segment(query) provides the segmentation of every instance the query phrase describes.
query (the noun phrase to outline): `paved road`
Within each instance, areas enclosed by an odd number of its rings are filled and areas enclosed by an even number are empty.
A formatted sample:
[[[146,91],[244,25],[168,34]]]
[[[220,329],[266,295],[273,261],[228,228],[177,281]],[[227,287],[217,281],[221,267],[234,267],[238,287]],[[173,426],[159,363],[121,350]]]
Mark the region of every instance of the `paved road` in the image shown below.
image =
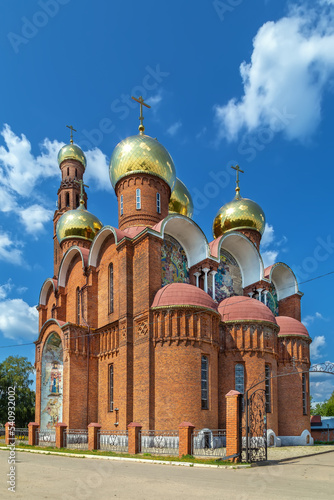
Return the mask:
[[[76,458],[17,452],[16,472],[17,473],[16,494],[7,491],[6,475],[9,471],[8,458],[8,451],[0,450],[0,496],[1,500],[14,499],[56,499],[61,500],[84,499],[125,499],[144,500],[157,499],[161,500],[196,499],[261,500],[310,499],[315,500],[332,499],[334,490],[334,452],[286,461],[276,464],[248,469],[212,469],[151,464]]]

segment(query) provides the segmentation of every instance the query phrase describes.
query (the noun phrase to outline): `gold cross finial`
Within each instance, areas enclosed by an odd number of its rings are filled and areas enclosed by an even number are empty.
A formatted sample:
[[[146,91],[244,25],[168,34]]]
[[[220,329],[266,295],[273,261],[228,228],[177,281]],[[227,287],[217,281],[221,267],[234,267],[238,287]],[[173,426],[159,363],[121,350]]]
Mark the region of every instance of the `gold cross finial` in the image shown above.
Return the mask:
[[[232,166],[230,167],[235,170],[236,170],[236,198],[240,198],[240,194],[239,179],[239,172],[243,173],[245,172],[240,169],[239,165],[234,166],[236,167]]]
[[[143,105],[147,107],[147,108],[151,108],[151,106],[150,106],[144,102],[144,100],[142,96],[141,95],[138,99],[132,96],[132,99],[139,103],[140,105],[140,116],[139,118],[140,122],[139,131],[142,136],[143,134],[145,129],[143,123],[144,118],[143,113],[143,109],[142,107]]]
[[[80,205],[84,205],[84,187],[90,188],[89,187],[89,186],[84,184],[84,182],[82,179],[78,181],[77,180],[73,181],[80,186]]]
[[[73,128],[72,124],[71,126],[66,125],[66,127],[70,129],[71,131],[70,139],[70,143],[73,144],[73,131],[77,132],[77,130]]]

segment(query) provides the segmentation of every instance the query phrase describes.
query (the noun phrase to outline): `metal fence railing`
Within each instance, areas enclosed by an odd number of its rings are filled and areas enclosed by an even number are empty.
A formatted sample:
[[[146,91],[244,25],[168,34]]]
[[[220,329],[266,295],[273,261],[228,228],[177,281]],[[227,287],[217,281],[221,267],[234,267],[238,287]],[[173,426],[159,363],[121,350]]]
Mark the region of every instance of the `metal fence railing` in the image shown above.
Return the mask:
[[[56,433],[54,429],[48,429],[44,430],[37,430],[36,433],[36,444],[37,446],[50,447],[55,447],[56,441]]]
[[[5,429],[6,428],[2,427],[0,429],[0,443],[2,443],[2,445],[5,441]]]
[[[140,439],[141,453],[161,454],[172,455],[179,455],[179,435],[178,431],[143,430],[141,430]]]
[[[72,449],[88,449],[88,430],[67,429],[64,433],[64,447],[66,447]]]
[[[29,433],[28,428],[15,428],[15,438],[16,444],[28,444],[29,438]]]
[[[128,430],[102,430],[98,432],[98,440],[100,450],[119,452],[128,452]]]
[[[219,429],[219,430],[205,429],[207,428],[198,431],[194,431],[192,438],[192,455],[197,456],[214,456],[221,457],[225,456],[226,452],[226,430]]]

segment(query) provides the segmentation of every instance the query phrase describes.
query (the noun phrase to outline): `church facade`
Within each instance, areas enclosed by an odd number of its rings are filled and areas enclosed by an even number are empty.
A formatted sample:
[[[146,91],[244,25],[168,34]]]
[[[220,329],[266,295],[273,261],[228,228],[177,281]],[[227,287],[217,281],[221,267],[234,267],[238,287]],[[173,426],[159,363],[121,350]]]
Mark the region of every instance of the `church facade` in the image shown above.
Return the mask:
[[[223,429],[226,424],[225,395],[233,388],[243,393],[260,380],[266,396],[267,426],[278,436],[298,436],[305,430],[310,430],[309,397],[309,378],[306,372],[310,366],[309,347],[311,340],[301,321],[300,303],[302,295],[292,270],[285,263],[277,263],[265,270],[259,249],[265,223],[264,213],[258,203],[241,197],[238,179],[235,198],[219,210],[213,225],[214,239],[210,242],[191,217],[193,209],[190,193],[176,175],[174,163],[167,150],[156,140],[144,134],[142,122],[138,134],[125,139],[116,146],[110,160],[110,178],[118,200],[118,228],[103,224],[87,210],[87,199],[83,180],[86,164],[84,153],[72,142],[61,149],[58,158],[61,175],[57,209],[54,215],[54,276],[43,283],[39,301],[39,336],[36,342],[36,421],[42,430],[53,428],[58,421],[73,429],[82,429],[92,422],[97,422],[105,429],[126,429],[129,422],[138,422],[146,429],[173,430],[183,421],[191,422],[196,428]]]

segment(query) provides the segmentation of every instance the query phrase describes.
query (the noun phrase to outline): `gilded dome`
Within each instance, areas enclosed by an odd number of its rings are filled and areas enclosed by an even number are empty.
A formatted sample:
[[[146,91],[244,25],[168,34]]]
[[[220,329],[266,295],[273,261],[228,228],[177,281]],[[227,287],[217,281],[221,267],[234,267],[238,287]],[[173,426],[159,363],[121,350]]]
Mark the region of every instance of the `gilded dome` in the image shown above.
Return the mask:
[[[215,217],[213,225],[213,232],[215,239],[228,231],[240,229],[252,229],[257,231],[262,235],[265,228],[265,216],[261,207],[252,200],[240,197],[237,193],[237,196],[230,202],[222,206]]]
[[[131,136],[120,142],[115,148],[112,154],[110,162],[109,173],[111,182],[114,188],[119,180],[134,173],[147,173],[162,178],[170,187],[173,191],[176,179],[175,167],[172,158],[166,149],[156,140],[147,135],[139,134],[140,135]]]
[[[97,217],[92,214],[85,209],[82,201],[77,209],[66,211],[60,218],[57,224],[56,232],[59,243],[66,239],[73,238],[77,238],[92,241],[98,232],[102,228],[102,224]]]
[[[169,214],[178,213],[185,216],[191,218],[193,214],[193,203],[192,198],[188,189],[180,179],[176,178],[175,185],[170,197],[169,206]]]
[[[86,158],[83,152],[77,145],[73,144],[70,144],[63,146],[60,150],[58,154],[58,161],[59,167],[63,161],[69,159],[73,159],[78,161],[82,164],[85,169],[86,167]]]

